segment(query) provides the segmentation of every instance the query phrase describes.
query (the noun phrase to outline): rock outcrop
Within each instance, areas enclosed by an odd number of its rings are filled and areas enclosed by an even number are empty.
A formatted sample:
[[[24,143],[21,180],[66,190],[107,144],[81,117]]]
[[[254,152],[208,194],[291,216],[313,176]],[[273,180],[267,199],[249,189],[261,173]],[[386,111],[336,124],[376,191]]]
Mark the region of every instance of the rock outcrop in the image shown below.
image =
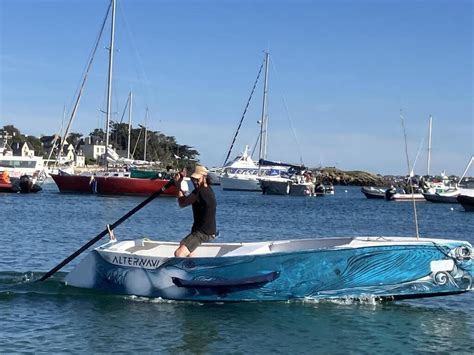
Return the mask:
[[[316,177],[317,182],[322,182],[323,184],[344,185],[369,186],[387,186],[387,181],[383,176],[370,173],[362,171],[343,171],[333,167],[329,167],[312,170]]]

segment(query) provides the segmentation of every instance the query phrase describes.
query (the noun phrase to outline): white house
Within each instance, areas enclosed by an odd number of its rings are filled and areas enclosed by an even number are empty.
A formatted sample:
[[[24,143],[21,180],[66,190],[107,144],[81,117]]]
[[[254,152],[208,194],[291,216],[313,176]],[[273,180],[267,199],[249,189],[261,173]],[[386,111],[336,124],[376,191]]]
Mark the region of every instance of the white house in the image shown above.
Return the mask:
[[[88,159],[92,159],[96,160],[105,153],[105,142],[103,142],[103,140],[98,137],[92,136],[84,137],[83,144],[80,145],[80,149],[82,150],[84,157]]]
[[[28,142],[17,142],[11,144],[12,154],[14,156],[29,157],[33,157],[35,152],[33,146]]]

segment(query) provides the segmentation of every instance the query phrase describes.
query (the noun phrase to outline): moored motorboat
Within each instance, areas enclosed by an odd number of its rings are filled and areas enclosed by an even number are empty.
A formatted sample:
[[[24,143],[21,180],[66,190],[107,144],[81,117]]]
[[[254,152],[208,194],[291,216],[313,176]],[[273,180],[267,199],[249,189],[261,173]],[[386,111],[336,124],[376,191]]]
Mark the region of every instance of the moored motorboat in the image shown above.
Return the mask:
[[[279,177],[280,178],[272,178],[268,177],[259,179],[261,188],[264,195],[290,195],[290,190],[292,183],[291,179]]]
[[[290,195],[293,196],[313,196],[315,188],[313,183],[311,182],[299,182],[297,183],[293,182],[290,187]]]
[[[423,194],[419,193],[413,193],[415,194],[407,193],[398,193],[391,195],[388,199],[388,200],[399,201],[412,201],[413,199],[419,201],[425,201]]]
[[[387,189],[385,188],[378,188],[370,186],[370,187],[365,186],[361,188],[361,192],[369,199],[385,199],[385,193]]]
[[[42,187],[38,184],[36,182],[36,178],[33,177],[29,175],[22,175],[19,180],[18,185],[21,193],[34,193],[38,192],[42,190]]]
[[[271,170],[267,171],[267,173],[259,178],[260,184],[263,194],[278,195],[303,196],[313,196],[315,191],[315,187],[310,175],[309,175],[304,171],[304,167],[295,166],[290,164],[286,165],[279,163],[279,166],[273,166]]]
[[[457,196],[457,201],[461,204],[466,211],[473,212],[474,210],[474,187],[472,177],[471,179],[465,178],[468,171],[471,165],[474,160],[474,156],[471,157],[460,179],[459,184],[459,189],[460,193],[458,197]],[[463,183],[463,178],[465,180]]]
[[[11,182],[8,183],[4,182],[0,182],[0,193],[15,193],[20,191],[20,189],[18,185],[16,183],[16,185]]]
[[[373,296],[383,298],[397,299],[445,295],[465,292],[472,289],[473,273],[473,255],[471,243],[460,241],[436,239],[423,239],[396,237],[345,237],[245,243],[203,243],[191,258],[177,258],[172,256],[179,243],[154,241],[143,239],[118,242],[112,241],[93,250],[66,276],[65,281],[70,286],[97,289],[113,293],[178,300],[207,301],[273,301],[311,298],[319,299]]]
[[[472,196],[467,194],[462,194],[462,193],[458,196],[457,197],[457,201],[463,206],[466,211],[470,212],[474,212],[474,193]]]
[[[407,193],[404,189],[400,188],[390,188],[385,191],[385,198],[386,200],[397,201],[410,201],[414,200],[421,201],[425,201],[425,199],[422,193],[420,192]]]
[[[278,179],[260,179],[260,185],[262,189],[263,194],[274,195],[306,196],[314,196],[314,184],[311,182],[297,182],[291,179],[283,178]]]
[[[431,202],[438,203],[458,203],[457,198],[461,192],[457,189],[453,189],[452,191],[429,192],[422,192],[423,195],[426,200]]]
[[[41,191],[42,187],[36,182],[36,178],[28,175],[23,175],[19,178],[13,177],[9,177],[8,173],[2,172],[0,175],[0,192],[15,193],[35,193]]]
[[[222,168],[219,177],[219,182],[223,190],[232,191],[261,191],[259,180],[259,176],[270,169],[270,167],[262,167],[252,159],[249,148],[247,145],[243,152],[236,157],[232,162]]]

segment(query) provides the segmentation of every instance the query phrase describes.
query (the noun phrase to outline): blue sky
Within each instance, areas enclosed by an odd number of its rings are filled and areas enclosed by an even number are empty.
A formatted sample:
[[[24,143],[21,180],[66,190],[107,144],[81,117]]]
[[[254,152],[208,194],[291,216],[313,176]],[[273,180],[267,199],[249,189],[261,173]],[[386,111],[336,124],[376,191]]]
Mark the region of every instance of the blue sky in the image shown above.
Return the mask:
[[[193,0],[173,1],[118,0],[113,107],[115,121],[119,119],[129,91],[134,90],[134,124],[144,124],[145,108],[149,108],[148,127],[176,137],[179,143],[194,146],[201,154],[201,161],[210,166],[222,163],[248,98],[265,50],[269,50],[272,61],[269,78],[269,159],[299,162],[301,151],[304,164],[311,166],[335,166],[342,169],[401,174],[407,172],[403,134],[399,113],[403,109],[412,163],[423,139],[424,143],[415,169],[416,173],[426,173],[428,117],[433,114],[432,173],[461,174],[474,148],[473,89],[473,3],[468,0],[328,0],[324,1],[282,0]],[[108,6],[108,0],[0,0],[0,125],[13,124],[26,134],[50,134],[59,130],[64,109],[71,110],[84,68]],[[105,93],[108,32],[97,55],[72,131],[86,134],[104,125]],[[258,132],[263,88],[260,80],[235,147],[233,156],[247,144],[254,145]],[[293,136],[290,120],[294,127],[297,139]]]

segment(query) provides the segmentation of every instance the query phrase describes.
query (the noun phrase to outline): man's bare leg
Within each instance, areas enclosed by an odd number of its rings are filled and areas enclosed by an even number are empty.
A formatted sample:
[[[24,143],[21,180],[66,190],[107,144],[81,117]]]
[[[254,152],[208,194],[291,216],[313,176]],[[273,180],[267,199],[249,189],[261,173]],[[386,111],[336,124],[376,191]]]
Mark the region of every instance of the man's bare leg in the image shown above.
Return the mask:
[[[188,248],[184,245],[179,245],[181,246],[177,248],[174,253],[175,257],[185,257],[192,256]]]

